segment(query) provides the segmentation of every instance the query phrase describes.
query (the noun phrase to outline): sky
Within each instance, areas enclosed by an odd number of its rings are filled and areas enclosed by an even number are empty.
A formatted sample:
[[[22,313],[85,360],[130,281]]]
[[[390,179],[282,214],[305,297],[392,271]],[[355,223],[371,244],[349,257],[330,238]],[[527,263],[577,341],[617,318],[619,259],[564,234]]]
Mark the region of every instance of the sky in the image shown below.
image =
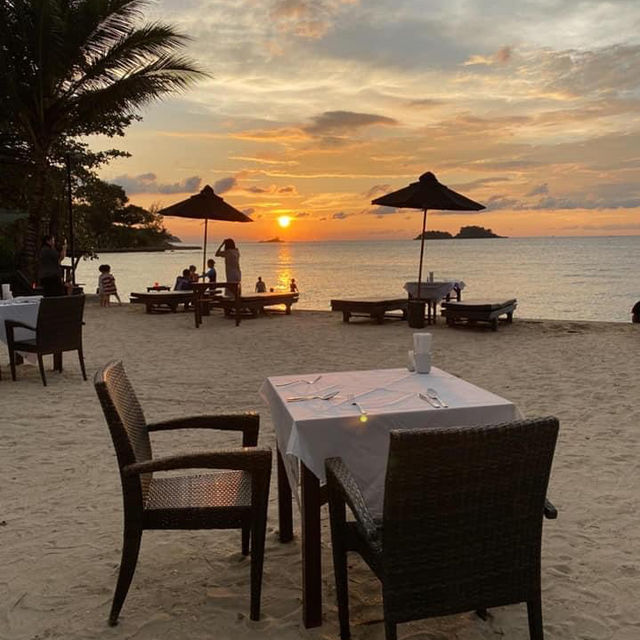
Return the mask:
[[[288,240],[376,240],[410,238],[420,232],[421,214],[416,210],[382,208],[370,204],[372,199],[416,181],[423,172],[432,171],[442,183],[487,206],[483,212],[429,212],[429,228],[456,233],[461,225],[480,225],[507,236],[640,235],[640,3],[636,0],[353,0],[162,0],[150,5],[145,18],[170,23],[192,38],[184,51],[211,75],[186,91],[144,108],[142,121],[129,128],[125,138],[104,143],[130,152],[132,157],[115,161],[103,170],[102,178],[124,186],[132,203],[167,206],[209,185],[228,202],[251,216],[253,224],[214,223],[210,228],[211,242],[230,236],[241,242],[279,237]],[[186,242],[201,242],[202,224],[168,217],[164,224]],[[283,215],[292,221],[286,229],[277,224]]]

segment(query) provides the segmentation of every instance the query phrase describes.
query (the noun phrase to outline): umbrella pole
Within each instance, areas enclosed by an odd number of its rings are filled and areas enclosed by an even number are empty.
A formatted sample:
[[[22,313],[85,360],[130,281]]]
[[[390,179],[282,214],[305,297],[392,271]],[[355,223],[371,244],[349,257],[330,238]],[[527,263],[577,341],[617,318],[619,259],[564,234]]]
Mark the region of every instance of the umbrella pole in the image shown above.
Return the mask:
[[[423,267],[424,246],[425,240],[426,223],[427,215],[427,210],[425,207],[423,215],[423,221],[421,239],[421,246],[419,266],[418,283],[417,298],[421,300],[421,287]]]
[[[205,218],[204,236],[203,259],[203,263],[202,274],[203,278],[206,271],[206,253],[207,249],[208,223],[208,218]]]

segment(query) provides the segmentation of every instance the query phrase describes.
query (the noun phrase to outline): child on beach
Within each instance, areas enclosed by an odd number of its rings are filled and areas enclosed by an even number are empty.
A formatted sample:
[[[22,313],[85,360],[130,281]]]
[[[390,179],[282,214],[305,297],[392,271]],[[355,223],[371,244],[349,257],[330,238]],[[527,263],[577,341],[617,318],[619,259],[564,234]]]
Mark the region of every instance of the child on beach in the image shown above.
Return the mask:
[[[102,307],[106,307],[110,306],[110,296],[114,295],[121,306],[121,301],[118,295],[114,276],[110,273],[110,265],[104,264],[99,267],[100,274],[98,282],[98,290],[100,298],[100,304]]]
[[[260,293],[264,293],[268,290],[265,283],[262,279],[260,275],[255,285],[255,292]]]
[[[292,278],[290,284],[290,292],[298,292],[298,288],[296,283],[295,278]]]

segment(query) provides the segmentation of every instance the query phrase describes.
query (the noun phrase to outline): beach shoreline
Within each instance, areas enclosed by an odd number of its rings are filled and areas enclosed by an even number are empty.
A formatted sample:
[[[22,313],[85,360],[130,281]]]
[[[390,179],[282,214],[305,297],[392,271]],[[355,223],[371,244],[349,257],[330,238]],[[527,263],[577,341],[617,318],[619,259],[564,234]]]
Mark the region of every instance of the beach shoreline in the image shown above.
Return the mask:
[[[0,640],[133,638],[144,640],[167,637],[212,638],[338,638],[338,632],[326,508],[322,514],[324,626],[305,631],[301,618],[299,517],[294,506],[294,542],[284,545],[278,543],[275,473],[271,487],[261,622],[249,621],[249,565],[241,556],[239,532],[150,532],[144,534],[138,567],[116,631],[105,624],[120,560],[122,509],[118,472],[112,445],[91,381],[83,382],[75,354],[65,354],[65,372],[48,374],[49,387],[42,387],[36,367],[19,367],[17,383],[10,380],[5,349],[1,354],[0,475],[2,497],[0,561],[4,575],[0,585]],[[639,473],[640,435],[638,333],[638,325],[603,321],[519,319],[517,313],[513,323],[493,332],[486,327],[449,329],[441,319],[433,328],[433,365],[513,401],[526,417],[554,414],[560,419],[560,433],[548,496],[559,509],[559,519],[544,524],[542,574],[544,628],[549,638],[630,640],[640,636],[636,599],[640,586],[637,552],[640,545]],[[339,313],[301,310],[243,321],[239,327],[216,311],[196,330],[190,313],[145,314],[142,306],[129,304],[102,309],[91,299],[85,310],[85,357],[89,375],[109,360],[122,358],[149,421],[193,414],[255,410],[261,413],[260,445],[275,447],[271,418],[257,391],[267,375],[404,367],[413,332],[405,322],[343,322]],[[399,626],[400,638],[528,638],[525,605],[494,609],[487,623],[468,613]],[[384,637],[379,584],[359,560],[352,559],[352,632],[355,640],[376,640]],[[154,455],[238,445],[236,436],[227,434],[166,433],[154,439]]]

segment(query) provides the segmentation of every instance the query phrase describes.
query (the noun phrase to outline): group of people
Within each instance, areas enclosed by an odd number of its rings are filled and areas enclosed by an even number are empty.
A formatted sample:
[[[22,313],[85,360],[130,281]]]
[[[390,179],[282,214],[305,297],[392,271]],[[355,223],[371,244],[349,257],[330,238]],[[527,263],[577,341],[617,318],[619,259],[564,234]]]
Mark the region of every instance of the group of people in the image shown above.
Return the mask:
[[[240,256],[239,251],[233,239],[228,238],[223,241],[215,252],[215,256],[224,258],[225,264],[225,268],[226,282],[235,283],[241,282]],[[181,291],[187,291],[192,289],[192,285],[202,280],[211,283],[217,282],[217,274],[214,259],[208,259],[207,264],[207,270],[201,275],[197,273],[197,269],[195,265],[190,265],[189,269],[184,269],[181,274],[176,279],[174,290]],[[263,293],[267,292],[267,286],[260,275],[255,285],[255,292],[259,293]],[[294,277],[292,278],[289,286],[291,292],[297,292],[298,288]],[[274,292],[273,288],[268,291]]]

